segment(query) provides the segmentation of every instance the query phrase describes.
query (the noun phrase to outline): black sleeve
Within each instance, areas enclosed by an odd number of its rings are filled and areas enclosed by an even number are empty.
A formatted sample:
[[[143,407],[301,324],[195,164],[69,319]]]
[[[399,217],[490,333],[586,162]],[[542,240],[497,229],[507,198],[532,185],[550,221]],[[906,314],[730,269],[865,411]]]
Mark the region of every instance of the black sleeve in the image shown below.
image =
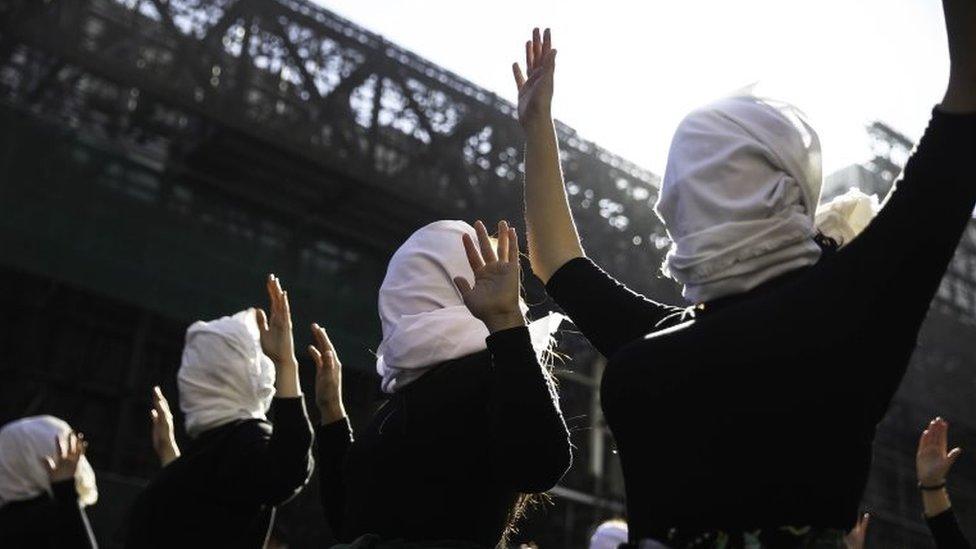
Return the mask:
[[[84,507],[79,503],[74,479],[52,483],[51,487],[55,505],[55,523],[48,525],[57,542],[57,547],[72,548],[97,548],[97,543],[89,522]]]
[[[489,402],[490,423],[493,459],[498,477],[516,491],[524,493],[540,493],[552,488],[569,468],[572,459],[569,435],[559,407],[558,397],[551,376],[540,366],[532,346],[527,328],[519,327],[500,331],[490,335],[486,340],[492,366],[491,396]]]
[[[342,521],[345,507],[345,491],[342,474],[343,461],[353,441],[353,433],[347,417],[334,422],[316,427],[317,459],[319,466],[319,491],[321,504],[324,510],[326,520],[335,538],[342,539],[343,527]]]
[[[935,109],[927,129],[907,164],[902,176],[894,185],[878,215],[859,237],[837,253],[838,269],[832,279],[832,290],[852,306],[866,298],[880,318],[896,312],[894,317],[913,321],[891,326],[910,335],[916,331],[936,291],[976,206],[976,180],[971,163],[973,153],[976,149],[976,114],[948,114]]]
[[[229,470],[225,472],[227,478],[241,479],[241,496],[264,504],[277,505],[286,502],[301,490],[310,478],[314,465],[311,448],[313,439],[313,433],[307,414],[303,396],[291,398],[275,398],[273,405],[273,427],[269,435],[266,430],[256,429],[241,430],[233,447],[241,452],[236,456],[229,456],[224,464]]]
[[[937,549],[971,549],[971,544],[967,541],[959,527],[952,509],[951,508],[933,517],[926,517],[926,521],[935,541]]]
[[[680,319],[685,312],[684,308],[658,303],[632,291],[602,270],[587,258],[575,258],[562,266],[553,274],[546,286],[547,292],[568,315],[583,334],[600,353],[609,358],[622,346],[660,327],[669,319]]]

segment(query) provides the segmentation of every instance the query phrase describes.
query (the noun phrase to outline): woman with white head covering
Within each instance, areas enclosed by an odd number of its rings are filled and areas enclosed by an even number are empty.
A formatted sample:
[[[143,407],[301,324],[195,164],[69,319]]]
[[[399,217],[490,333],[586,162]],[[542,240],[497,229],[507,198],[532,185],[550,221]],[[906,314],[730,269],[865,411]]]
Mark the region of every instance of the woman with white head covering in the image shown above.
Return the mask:
[[[547,491],[560,479],[571,461],[570,443],[550,374],[539,363],[536,348],[545,349],[553,325],[536,325],[539,333],[534,339],[521,311],[518,244],[515,230],[500,222],[496,253],[481,222],[474,227],[459,221],[438,221],[416,231],[392,257],[378,297],[384,338],[377,352],[377,368],[388,399],[354,441],[341,404],[338,360],[323,331],[312,351],[319,368],[316,393],[323,420],[317,430],[322,502],[334,534],[343,542],[371,533],[385,540],[401,540],[439,547],[495,547],[520,511],[521,495]]]
[[[176,447],[167,428],[168,408],[161,394],[154,396],[154,442],[164,467],[135,504],[130,520],[127,547],[263,547],[273,524],[275,508],[298,494],[310,477],[314,463],[311,454],[312,433],[298,379],[288,298],[278,279],[271,274],[266,282],[271,304],[269,319],[261,309],[250,309],[212,321],[198,321],[189,327],[178,377],[180,406],[191,441],[181,453]],[[274,408],[273,425],[267,414]]]
[[[84,454],[88,444],[81,435],[74,433],[67,423],[53,416],[44,415],[23,418],[6,424],[0,431],[0,547],[9,548],[31,547],[88,548],[97,546],[84,507],[96,503],[98,496],[94,473]]]
[[[552,296],[599,351],[609,359],[601,385],[601,404],[619,449],[626,485],[630,541],[648,543],[655,538],[668,546],[843,547],[843,534],[854,526],[869,467],[875,425],[882,418],[908,364],[922,320],[976,203],[976,187],[970,162],[976,136],[976,3],[945,0],[953,68],[950,88],[901,178],[872,222],[873,202],[865,196],[849,196],[818,212],[821,182],[819,139],[804,114],[788,104],[751,96],[728,97],[688,114],[675,132],[656,209],[673,241],[663,271],[681,284],[690,307],[666,306],[629,291],[586,258],[576,232],[560,173],[558,146],[550,113],[555,57],[548,31],[526,44],[528,79],[515,66],[519,120],[526,133],[526,210],[530,263]]]

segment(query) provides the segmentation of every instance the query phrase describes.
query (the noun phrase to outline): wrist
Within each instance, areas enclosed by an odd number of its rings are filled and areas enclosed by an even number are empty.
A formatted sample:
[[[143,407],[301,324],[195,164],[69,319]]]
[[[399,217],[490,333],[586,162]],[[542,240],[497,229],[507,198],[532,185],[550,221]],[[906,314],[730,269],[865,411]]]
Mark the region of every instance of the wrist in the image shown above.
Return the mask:
[[[327,425],[335,422],[341,420],[347,416],[342,402],[331,402],[324,405],[319,405],[320,419],[320,423],[323,425]]]
[[[532,115],[525,120],[522,125],[525,131],[530,134],[534,132],[547,131],[554,127],[554,122],[550,111],[546,110]]]
[[[949,498],[947,490],[944,488],[935,490],[922,491],[922,499],[924,515],[929,518],[936,516],[951,508],[951,504]]]
[[[291,355],[288,355],[281,358],[272,358],[272,361],[277,371],[293,370],[298,371],[298,364],[296,356],[292,353]]]
[[[482,320],[488,329],[490,333],[494,333],[511,328],[523,327],[527,324],[524,315],[519,311],[511,311],[492,315],[486,315]]]
[[[302,396],[298,374],[297,360],[293,359],[275,363],[276,369],[275,389],[276,391],[275,397],[280,398],[293,398]]]
[[[179,457],[180,457],[180,451],[174,446],[167,448],[161,449],[158,456],[163,467],[167,466],[170,463]]]

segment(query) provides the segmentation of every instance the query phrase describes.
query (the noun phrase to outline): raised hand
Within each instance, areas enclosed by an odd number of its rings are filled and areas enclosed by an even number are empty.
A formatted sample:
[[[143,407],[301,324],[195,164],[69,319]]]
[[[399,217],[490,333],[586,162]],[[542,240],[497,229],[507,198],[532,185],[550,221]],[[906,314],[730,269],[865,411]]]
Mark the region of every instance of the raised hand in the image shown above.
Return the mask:
[[[152,441],[154,449],[161,463],[164,467],[180,456],[180,451],[175,440],[172,414],[167,400],[158,386],[154,386],[152,392],[153,406],[150,412],[152,427]]]
[[[324,425],[334,422],[346,417],[342,396],[341,371],[341,363],[327,333],[321,326],[313,323],[311,327],[313,336],[314,344],[308,346],[308,351],[316,366],[315,387],[315,394],[316,404],[320,412],[321,422]]]
[[[78,465],[87,448],[87,443],[82,435],[73,432],[68,434],[66,444],[62,444],[60,437],[56,437],[56,452],[54,456],[49,456],[42,459],[43,464],[52,483],[74,479]]]
[[[283,290],[279,279],[273,274],[269,274],[266,281],[266,287],[270,302],[270,318],[267,318],[262,308],[257,310],[258,324],[261,329],[261,343],[264,353],[277,364],[289,360],[294,363],[295,359],[290,308],[287,292]]]
[[[870,516],[868,513],[864,513],[855,526],[844,538],[845,545],[846,549],[863,549],[864,547],[867,529],[869,524]]]
[[[944,485],[947,474],[962,452],[961,448],[955,448],[947,453],[947,437],[948,423],[939,416],[929,423],[928,427],[923,432],[919,441],[916,457],[916,468],[919,483],[921,487],[932,487]]]
[[[537,123],[551,123],[551,102],[552,98],[556,51],[551,46],[551,32],[547,28],[541,38],[539,28],[534,28],[532,40],[525,43],[526,64],[526,72],[524,76],[518,63],[513,64],[512,69],[518,91],[518,117],[520,124],[524,127]]]
[[[287,292],[283,290],[279,279],[274,274],[269,274],[266,281],[266,287],[270,302],[270,317],[261,309],[256,309],[257,321],[260,331],[260,340],[263,351],[274,363],[276,370],[276,386],[277,396],[287,398],[301,396],[298,374],[297,360],[295,356],[290,306]]]
[[[456,277],[454,281],[465,304],[474,317],[482,320],[491,333],[509,328],[526,325],[519,306],[520,274],[518,241],[515,230],[504,221],[498,223],[497,255],[483,222],[479,221],[474,224],[479,243],[477,247],[468,234],[463,235],[462,242],[475,278],[473,288],[464,277]]]

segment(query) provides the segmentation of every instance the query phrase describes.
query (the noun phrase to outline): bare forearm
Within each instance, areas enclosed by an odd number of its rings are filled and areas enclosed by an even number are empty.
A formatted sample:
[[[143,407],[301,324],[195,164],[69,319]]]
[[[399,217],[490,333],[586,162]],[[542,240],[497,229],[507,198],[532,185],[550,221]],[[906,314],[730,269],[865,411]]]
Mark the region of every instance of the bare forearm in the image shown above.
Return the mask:
[[[949,47],[950,63],[951,67],[949,84],[941,108],[947,112],[958,113],[976,112],[976,3],[972,0],[943,0],[943,4]]]
[[[947,491],[945,488],[938,490],[922,491],[923,508],[925,517],[934,517],[948,510],[951,506]]]
[[[276,397],[283,398],[291,398],[298,397],[302,395],[299,382],[297,361],[293,358],[289,359],[285,359],[280,362],[275,364],[276,370]]]
[[[341,396],[332,398],[328,403],[319,405],[320,419],[320,425],[327,425],[346,418],[347,416]]]
[[[525,211],[530,262],[534,273],[546,282],[557,269],[570,260],[584,255],[566,195],[559,158],[559,150],[554,126],[551,119],[547,119],[526,128],[525,168],[526,172],[525,193]]]

